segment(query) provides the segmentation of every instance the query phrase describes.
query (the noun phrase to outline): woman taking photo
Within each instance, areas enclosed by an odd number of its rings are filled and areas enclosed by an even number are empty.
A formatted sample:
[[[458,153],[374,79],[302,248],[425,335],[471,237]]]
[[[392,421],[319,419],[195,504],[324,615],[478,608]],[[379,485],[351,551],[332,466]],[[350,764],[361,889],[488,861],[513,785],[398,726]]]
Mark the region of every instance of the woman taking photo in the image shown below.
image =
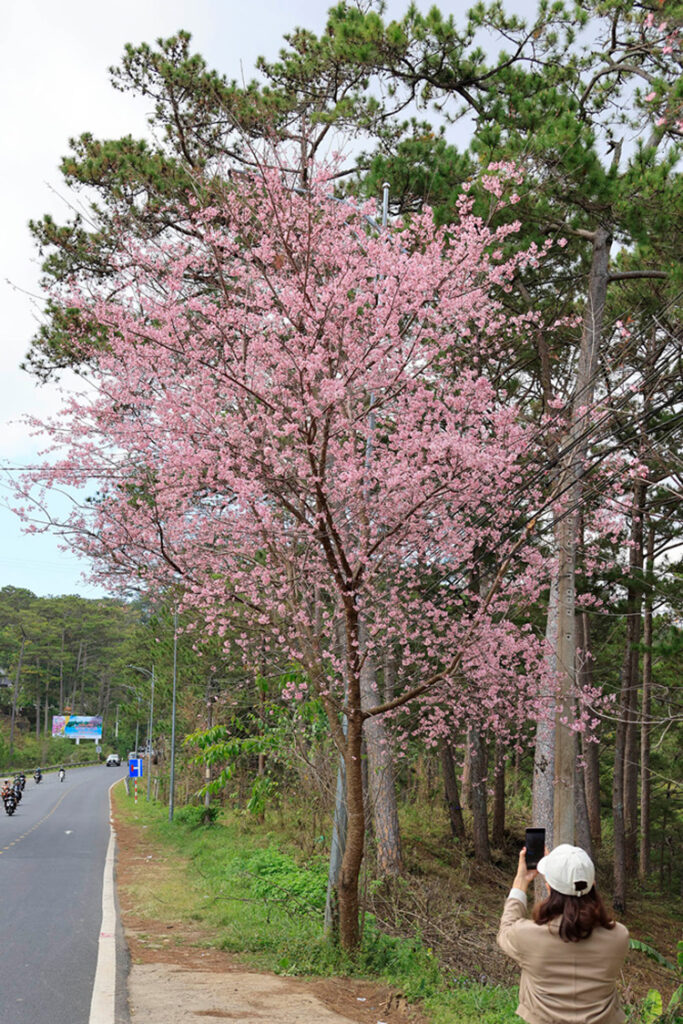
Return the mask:
[[[580,848],[562,844],[540,860],[537,869],[527,869],[524,847],[520,854],[517,873],[505,904],[497,940],[502,950],[520,965],[521,973],[517,1014],[529,1024],[620,1024],[626,1019],[619,1003],[616,985],[629,945],[628,929],[610,918],[594,884],[595,870],[589,855]],[[548,897],[535,907],[531,919],[527,918],[527,887],[538,873],[545,879]]]

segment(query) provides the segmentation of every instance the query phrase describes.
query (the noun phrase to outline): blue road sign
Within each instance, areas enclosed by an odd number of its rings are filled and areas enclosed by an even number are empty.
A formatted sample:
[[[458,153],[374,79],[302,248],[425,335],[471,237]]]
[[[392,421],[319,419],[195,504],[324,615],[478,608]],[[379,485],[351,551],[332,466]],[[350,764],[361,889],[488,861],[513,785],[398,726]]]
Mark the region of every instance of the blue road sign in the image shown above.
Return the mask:
[[[136,758],[129,761],[129,777],[134,778],[141,778],[143,775],[143,758]]]

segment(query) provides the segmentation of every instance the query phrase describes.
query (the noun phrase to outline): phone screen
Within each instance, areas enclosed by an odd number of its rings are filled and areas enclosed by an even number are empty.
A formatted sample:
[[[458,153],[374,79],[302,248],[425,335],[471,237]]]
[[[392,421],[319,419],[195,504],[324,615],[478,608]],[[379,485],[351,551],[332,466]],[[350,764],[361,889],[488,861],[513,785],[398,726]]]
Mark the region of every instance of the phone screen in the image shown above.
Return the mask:
[[[536,868],[538,863],[544,855],[545,847],[545,828],[527,828],[525,836],[526,855],[525,856],[527,868],[532,869]]]

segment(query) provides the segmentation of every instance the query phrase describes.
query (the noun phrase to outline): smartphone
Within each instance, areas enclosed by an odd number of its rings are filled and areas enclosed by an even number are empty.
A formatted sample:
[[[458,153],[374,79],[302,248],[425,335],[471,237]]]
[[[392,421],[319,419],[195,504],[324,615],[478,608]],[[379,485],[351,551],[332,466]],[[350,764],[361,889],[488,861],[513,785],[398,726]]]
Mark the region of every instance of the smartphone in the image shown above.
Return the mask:
[[[538,863],[544,855],[546,831],[544,828],[526,828],[525,839],[526,852],[525,856],[527,868],[532,869],[536,868]]]

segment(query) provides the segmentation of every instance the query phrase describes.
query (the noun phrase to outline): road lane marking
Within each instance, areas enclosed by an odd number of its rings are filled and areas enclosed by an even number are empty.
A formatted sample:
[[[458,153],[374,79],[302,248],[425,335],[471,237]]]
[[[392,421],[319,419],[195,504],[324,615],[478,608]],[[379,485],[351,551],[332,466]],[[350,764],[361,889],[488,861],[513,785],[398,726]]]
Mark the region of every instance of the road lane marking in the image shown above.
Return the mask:
[[[116,1008],[116,913],[114,881],[114,874],[116,845],[115,832],[111,823],[111,786],[109,790],[110,808],[110,836],[105,861],[102,895],[102,919],[98,944],[98,955],[90,1011],[89,1024],[114,1024]]]

